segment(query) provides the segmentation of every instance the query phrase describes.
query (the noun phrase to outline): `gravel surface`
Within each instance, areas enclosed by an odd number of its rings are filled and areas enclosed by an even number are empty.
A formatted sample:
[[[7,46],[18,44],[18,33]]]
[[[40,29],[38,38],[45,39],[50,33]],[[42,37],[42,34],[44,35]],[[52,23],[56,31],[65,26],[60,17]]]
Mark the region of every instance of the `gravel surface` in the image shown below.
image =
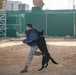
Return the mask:
[[[20,71],[24,68],[27,56],[30,50],[30,47],[25,44],[21,44],[23,43],[20,41],[12,41],[4,42],[6,41],[2,42],[0,40],[0,75],[76,75],[76,39],[65,39],[61,38],[57,39],[51,38],[53,39],[46,39],[47,43],[48,49],[52,57],[59,63],[58,65],[54,65],[50,60],[49,62],[49,66],[41,71],[39,72],[38,70],[41,66],[42,56],[35,56],[35,54],[32,62],[29,68],[29,72],[27,73],[21,74]]]

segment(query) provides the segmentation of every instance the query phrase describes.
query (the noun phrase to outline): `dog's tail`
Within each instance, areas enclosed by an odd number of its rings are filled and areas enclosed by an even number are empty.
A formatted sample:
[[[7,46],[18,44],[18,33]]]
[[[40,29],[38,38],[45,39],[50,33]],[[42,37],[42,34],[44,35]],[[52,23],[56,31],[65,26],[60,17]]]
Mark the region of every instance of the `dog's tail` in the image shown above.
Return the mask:
[[[55,64],[59,64],[53,59],[50,55],[50,60]]]

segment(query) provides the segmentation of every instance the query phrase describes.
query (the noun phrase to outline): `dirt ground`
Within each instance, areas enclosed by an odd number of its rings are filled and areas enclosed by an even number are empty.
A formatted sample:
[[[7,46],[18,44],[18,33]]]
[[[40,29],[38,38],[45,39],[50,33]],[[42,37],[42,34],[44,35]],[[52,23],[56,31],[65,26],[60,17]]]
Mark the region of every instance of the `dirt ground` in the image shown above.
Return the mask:
[[[11,46],[10,44],[12,43],[6,42],[4,42],[0,41],[0,75],[76,75],[76,39],[58,39],[48,38],[50,39],[46,39],[47,43],[48,49],[52,57],[59,63],[58,65],[54,65],[50,60],[49,62],[49,66],[41,71],[38,71],[38,70],[41,66],[42,56],[35,56],[35,54],[32,62],[29,68],[29,72],[27,73],[25,73],[21,74],[20,71],[24,68],[27,56],[30,50],[30,47],[26,45],[21,43],[21,41],[12,41],[10,42],[14,42]],[[6,46],[3,46],[4,43],[4,45],[7,44]],[[14,43],[17,43],[17,44],[14,45]]]

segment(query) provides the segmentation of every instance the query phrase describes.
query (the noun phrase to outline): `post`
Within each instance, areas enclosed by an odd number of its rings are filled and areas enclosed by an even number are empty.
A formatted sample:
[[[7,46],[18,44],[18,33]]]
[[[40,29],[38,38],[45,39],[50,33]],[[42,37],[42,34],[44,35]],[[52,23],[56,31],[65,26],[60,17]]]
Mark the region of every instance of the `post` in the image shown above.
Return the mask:
[[[48,21],[47,14],[47,7],[46,9],[46,36],[48,36],[48,28],[47,19]]]
[[[6,9],[5,12],[5,39],[6,37],[6,28],[7,30],[6,25]]]
[[[74,38],[76,34],[75,28],[76,30],[75,21],[75,9],[74,11]]]
[[[76,34],[76,30],[75,19],[75,0],[73,0],[73,5],[74,17],[74,38]]]
[[[22,30],[21,25],[21,12],[22,4],[20,7],[20,33],[22,32],[21,28]]]

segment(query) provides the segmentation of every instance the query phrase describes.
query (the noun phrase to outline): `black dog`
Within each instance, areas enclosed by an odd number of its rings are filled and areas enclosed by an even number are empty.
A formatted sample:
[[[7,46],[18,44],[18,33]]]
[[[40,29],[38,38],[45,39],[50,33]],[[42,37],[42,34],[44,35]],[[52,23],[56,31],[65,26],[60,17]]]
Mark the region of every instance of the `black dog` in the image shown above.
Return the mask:
[[[42,53],[43,57],[42,58],[42,67],[38,70],[41,71],[44,67],[45,69],[48,65],[49,60],[51,60],[54,64],[58,64],[50,55],[48,51],[45,39],[43,35],[44,29],[42,32],[38,32],[38,38],[39,36],[38,41],[37,43],[38,47]]]

